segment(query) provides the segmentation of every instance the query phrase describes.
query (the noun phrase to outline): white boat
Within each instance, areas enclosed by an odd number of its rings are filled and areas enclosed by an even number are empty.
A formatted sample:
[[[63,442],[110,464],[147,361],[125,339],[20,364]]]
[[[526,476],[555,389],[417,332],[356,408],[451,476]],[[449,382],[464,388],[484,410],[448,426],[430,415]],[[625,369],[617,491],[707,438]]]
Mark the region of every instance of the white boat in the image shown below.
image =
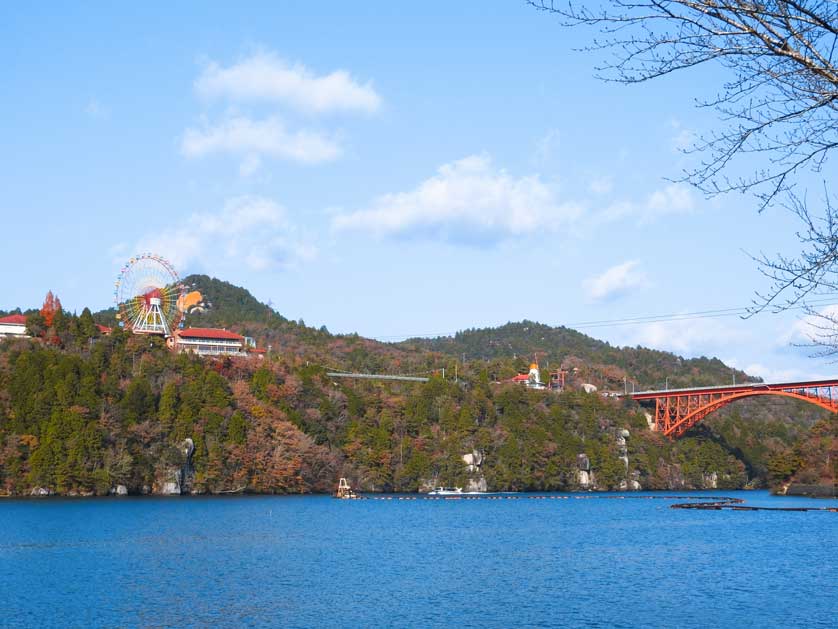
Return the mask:
[[[436,487],[427,493],[430,495],[462,495],[463,493],[462,488],[456,487],[452,488],[442,487]]]

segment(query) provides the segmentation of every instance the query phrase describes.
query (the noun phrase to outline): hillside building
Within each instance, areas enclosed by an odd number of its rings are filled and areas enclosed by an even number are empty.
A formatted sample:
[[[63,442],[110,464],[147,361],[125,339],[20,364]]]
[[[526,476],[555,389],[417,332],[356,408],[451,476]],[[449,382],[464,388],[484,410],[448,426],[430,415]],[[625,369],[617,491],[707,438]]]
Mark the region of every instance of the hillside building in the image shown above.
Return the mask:
[[[169,340],[170,347],[179,353],[186,352],[192,353],[202,356],[246,356],[252,353],[261,356],[262,352],[256,349],[254,339],[246,337],[224,329],[208,328],[186,328],[177,331]]]
[[[546,388],[545,384],[540,381],[540,372],[538,364],[534,362],[530,366],[529,372],[525,374],[520,374],[514,377],[510,381],[513,383],[525,386],[532,389],[544,389]]]
[[[0,338],[8,337],[9,338],[27,338],[28,336],[26,332],[26,317],[21,314],[13,314],[0,318]]]

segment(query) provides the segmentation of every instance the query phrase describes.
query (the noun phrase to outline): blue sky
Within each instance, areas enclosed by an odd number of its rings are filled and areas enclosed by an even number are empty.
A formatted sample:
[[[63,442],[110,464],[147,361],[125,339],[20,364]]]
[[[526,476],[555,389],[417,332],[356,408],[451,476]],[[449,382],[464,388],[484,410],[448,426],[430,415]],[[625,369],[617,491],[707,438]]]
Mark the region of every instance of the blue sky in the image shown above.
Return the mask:
[[[174,7],[53,6],[47,11],[7,5],[0,8],[0,51],[4,59],[0,141],[0,212],[8,235],[0,252],[3,309],[37,306],[49,288],[71,309],[110,307],[114,280],[125,259],[149,249],[173,261],[182,275],[204,272],[246,287],[286,316],[337,331],[390,339],[531,319],[552,325],[747,306],[764,281],[746,252],[795,252],[795,221],[778,209],[759,214],[751,197],[738,195],[708,200],[686,186],[671,183],[691,161],[677,150],[716,121],[712,112],[696,110],[693,99],[714,91],[724,75],[714,68],[629,88],[593,79],[595,58],[572,51],[585,42],[586,32],[563,30],[548,16],[512,1],[491,3],[248,3],[247,7],[182,3]],[[819,376],[835,369],[790,345],[805,329],[798,312],[740,320],[734,317],[580,329],[617,344],[641,344],[689,355],[713,355],[768,379]]]

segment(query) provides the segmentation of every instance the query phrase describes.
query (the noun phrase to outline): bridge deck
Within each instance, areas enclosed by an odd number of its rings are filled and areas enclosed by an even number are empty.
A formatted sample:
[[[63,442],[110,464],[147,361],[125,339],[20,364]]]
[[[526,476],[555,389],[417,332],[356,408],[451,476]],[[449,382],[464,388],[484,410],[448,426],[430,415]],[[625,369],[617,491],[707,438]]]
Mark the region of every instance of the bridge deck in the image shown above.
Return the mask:
[[[650,399],[665,396],[672,396],[682,394],[705,394],[721,392],[730,393],[760,390],[805,389],[834,386],[838,385],[838,379],[831,379],[827,380],[816,380],[788,383],[746,383],[731,385],[722,385],[701,387],[638,391],[625,394],[622,396],[639,399]]]

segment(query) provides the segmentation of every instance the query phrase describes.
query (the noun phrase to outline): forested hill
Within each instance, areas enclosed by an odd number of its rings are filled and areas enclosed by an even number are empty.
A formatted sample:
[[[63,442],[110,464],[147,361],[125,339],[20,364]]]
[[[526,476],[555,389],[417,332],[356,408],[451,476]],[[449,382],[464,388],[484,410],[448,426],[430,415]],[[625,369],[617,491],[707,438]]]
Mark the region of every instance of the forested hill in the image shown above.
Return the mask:
[[[602,388],[620,388],[623,378],[648,386],[668,380],[675,386],[725,381],[731,371],[717,359],[685,360],[668,353],[639,348],[616,348],[569,329],[524,322],[494,329],[465,331],[453,338],[384,343],[354,335],[337,335],[285,318],[241,288],[204,276],[189,276],[185,285],[202,296],[189,307],[188,326],[221,326],[254,337],[260,346],[273,348],[262,358],[205,359],[171,352],[162,340],[136,336],[118,328],[103,336],[87,308],[79,316],[58,308],[48,318],[32,310],[30,338],[0,341],[0,494],[86,494],[125,490],[131,493],[328,491],[341,475],[361,489],[411,491],[439,483],[505,489],[723,488],[822,477],[823,470],[808,471],[820,450],[799,444],[817,418],[790,406],[742,405],[701,425],[676,442],[650,431],[641,409],[633,402],[584,393],[580,384],[591,382]],[[547,370],[562,364],[572,372],[565,392],[532,391],[503,381],[527,365],[533,353]],[[427,373],[428,383],[341,379],[328,376],[330,368],[376,373]]]
[[[410,339],[399,344],[403,348],[435,351],[472,360],[495,361],[517,357],[516,365],[521,371],[536,356],[542,367],[553,369],[561,367],[575,372],[579,378],[605,388],[623,389],[624,376],[631,387],[632,383],[639,389],[663,388],[667,378],[670,387],[684,387],[730,383],[735,375],[737,382],[761,380],[727,366],[717,358],[702,358],[685,359],[673,353],[640,347],[618,347],[565,327],[552,327],[532,321],[523,321],[494,328],[472,329],[459,332],[454,336],[429,339]]]
[[[193,274],[184,278],[183,283],[187,291],[197,291],[201,293],[205,307],[188,318],[188,324],[194,325],[227,327],[248,322],[278,323],[285,322],[285,318],[268,305],[261,303],[247,290],[216,278],[205,275]]]
[[[396,371],[453,369],[455,363],[462,361],[463,355],[474,371],[486,370],[492,379],[503,380],[526,370],[533,357],[537,357],[543,369],[567,368],[577,382],[590,382],[603,389],[622,389],[625,381],[639,389],[662,388],[668,377],[670,387],[681,387],[727,383],[735,376],[737,381],[759,381],[715,358],[685,359],[673,353],[638,347],[618,347],[565,327],[552,327],[532,321],[509,323],[500,327],[464,330],[454,336],[429,339],[413,339],[400,343],[383,343],[353,335],[332,335],[325,328],[315,329],[293,319],[293,312],[281,314],[268,304],[261,303],[246,289],[207,275],[189,275],[182,281],[188,291],[198,291],[202,296],[201,306],[186,317],[186,325],[202,327],[225,327],[256,338],[262,346],[303,355],[309,360],[323,361],[335,367],[368,371]]]

